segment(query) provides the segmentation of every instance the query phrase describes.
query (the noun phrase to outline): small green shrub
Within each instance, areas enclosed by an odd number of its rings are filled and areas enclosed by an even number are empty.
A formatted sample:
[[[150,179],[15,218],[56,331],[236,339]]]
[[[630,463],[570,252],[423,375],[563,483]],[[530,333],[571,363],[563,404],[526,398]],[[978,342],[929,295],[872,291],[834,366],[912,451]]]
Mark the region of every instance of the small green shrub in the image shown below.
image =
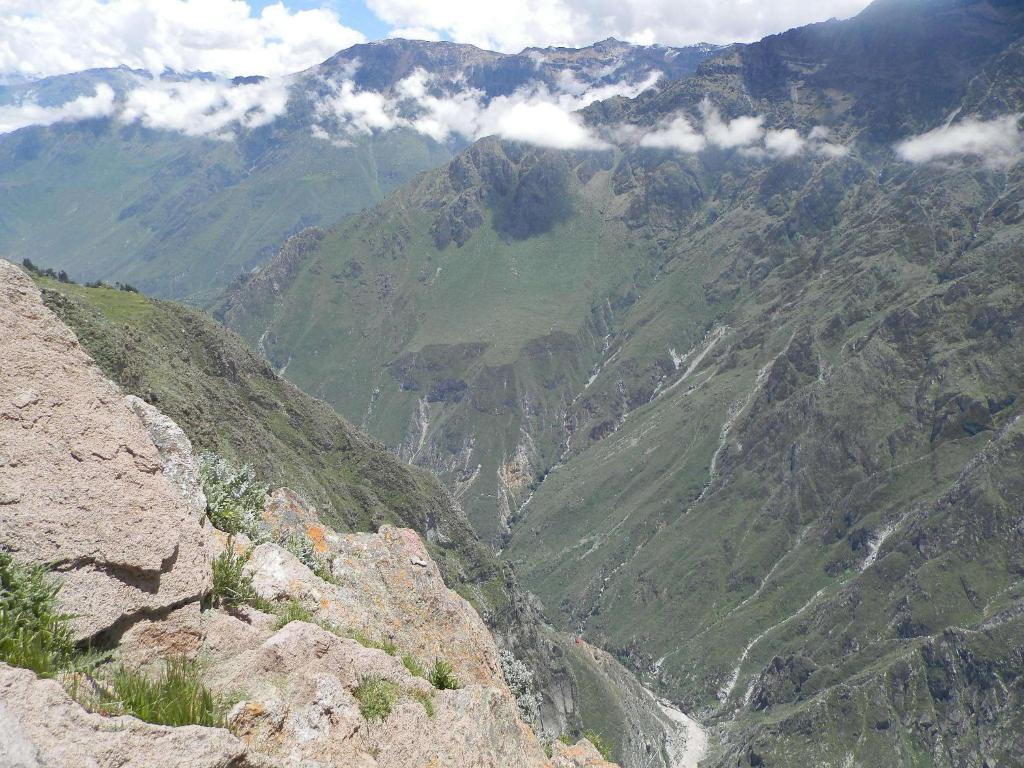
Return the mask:
[[[588,730],[584,732],[584,738],[591,742],[605,760],[611,762],[612,760],[612,744],[599,733],[593,730]]]
[[[204,493],[207,499],[207,513],[212,524],[219,529],[231,534],[244,533],[255,543],[260,543],[268,538],[268,530],[261,517],[268,489],[265,485],[258,483],[253,469],[248,465],[238,468],[214,454],[206,454],[201,458],[200,475]]]
[[[301,533],[279,533],[261,519],[269,487],[258,482],[253,469],[248,465],[238,468],[216,454],[206,454],[201,459],[200,473],[203,489],[207,499],[207,516],[215,527],[230,534],[244,533],[254,544],[273,542],[285,548],[323,580],[333,584],[338,584],[332,572],[329,558],[317,552],[312,541]]]
[[[332,572],[330,560],[317,552],[312,541],[305,535],[291,533],[278,538],[278,543],[292,554],[312,571],[319,578],[329,583],[338,584]]]
[[[359,684],[353,693],[359,703],[361,716],[368,721],[383,720],[387,718],[400,695],[400,687],[394,683],[375,676],[362,677]]]
[[[273,606],[267,601],[259,596],[254,587],[251,578],[242,572],[249,557],[249,553],[241,554],[235,552],[233,539],[229,538],[226,549],[213,560],[213,582],[210,599],[213,603],[228,608],[236,608],[242,605],[249,605],[265,612],[273,612]]]
[[[60,585],[50,577],[46,569],[40,566],[29,567],[16,563],[8,552],[0,551],[0,660],[14,666],[27,668],[44,677],[51,677],[72,664],[76,651],[70,626],[71,615],[59,613],[56,602]]]
[[[381,650],[390,655],[395,656],[398,652],[398,647],[394,642],[388,639],[374,640],[360,630],[356,629],[351,629],[345,634],[348,638],[354,640],[365,647]]]
[[[434,665],[429,674],[428,680],[437,690],[453,690],[461,687],[460,683],[454,675],[451,664],[439,658],[435,660]]]
[[[197,663],[186,659],[169,659],[159,678],[151,679],[141,673],[122,666],[114,670],[106,684],[98,687],[98,704],[105,713],[132,715],[147,722],[171,726],[200,725],[215,727],[223,725],[228,703],[214,695],[202,684],[200,668]]]
[[[433,702],[431,694],[418,690],[414,689],[409,691],[409,696],[420,703],[423,707],[428,717],[433,717],[435,713]]]
[[[278,610],[275,629],[280,629],[294,621],[302,621],[312,623],[318,623],[311,612],[297,599],[292,599],[282,608]]]
[[[500,649],[499,654],[499,659],[504,677],[512,693],[516,699],[520,713],[526,723],[532,724],[537,722],[540,716],[541,696],[536,692],[533,674],[525,664],[517,658],[508,649]]]
[[[426,670],[409,654],[404,654],[402,657],[402,662],[406,669],[414,676],[419,677],[425,680],[428,679]]]

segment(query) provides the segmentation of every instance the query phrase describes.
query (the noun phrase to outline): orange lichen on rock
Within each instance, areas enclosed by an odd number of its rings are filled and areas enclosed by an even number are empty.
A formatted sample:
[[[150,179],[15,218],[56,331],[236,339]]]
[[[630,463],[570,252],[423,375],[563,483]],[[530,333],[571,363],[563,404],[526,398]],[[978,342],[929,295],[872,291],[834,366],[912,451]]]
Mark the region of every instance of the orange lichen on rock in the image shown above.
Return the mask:
[[[319,525],[309,525],[306,530],[307,537],[312,541],[315,551],[321,554],[326,553],[328,550],[324,528]]]

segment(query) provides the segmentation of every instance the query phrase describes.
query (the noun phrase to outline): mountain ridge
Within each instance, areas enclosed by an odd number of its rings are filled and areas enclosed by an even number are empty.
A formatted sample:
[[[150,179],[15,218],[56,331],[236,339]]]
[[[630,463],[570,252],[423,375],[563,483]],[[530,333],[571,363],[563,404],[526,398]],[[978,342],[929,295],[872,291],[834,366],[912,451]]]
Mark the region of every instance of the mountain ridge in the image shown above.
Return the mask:
[[[22,102],[58,111],[79,100],[100,99],[100,89],[110,89],[110,104],[94,118],[30,126],[0,136],[0,165],[7,178],[0,190],[0,247],[13,259],[30,258],[46,267],[64,269],[78,279],[128,282],[150,293],[205,304],[240,274],[265,263],[290,235],[310,225],[331,225],[377,201],[401,183],[451,158],[468,141],[460,134],[409,122],[419,107],[397,104],[403,79],[426,75],[421,99],[453,96],[470,88],[479,93],[480,107],[522,91],[562,94],[601,87],[641,87],[645,78],[683,76],[714,50],[681,48],[677,57],[649,56],[632,45],[603,52],[588,47],[548,64],[524,55],[499,54],[456,44],[389,40],[348,48],[320,64],[285,79],[236,78],[229,82],[200,73],[152,75],[119,69],[93,71],[0,88],[0,103],[15,115]],[[175,90],[186,114],[194,99],[210,105],[183,123],[164,107]],[[125,98],[139,89],[145,96],[126,105]],[[54,211],[60,212],[56,228],[47,226]],[[58,177],[50,170],[59,162],[66,172]]]
[[[900,154],[901,142],[1023,110],[1013,76],[1024,21],[1016,4],[941,3],[940,13],[913,3],[885,3],[848,22],[831,22],[734,48],[662,90],[593,104],[583,113],[593,129],[637,126],[641,138],[604,152],[557,152],[486,139],[393,195],[380,207],[326,234],[276,289],[248,298],[243,284],[217,309],[228,325],[264,340],[269,355],[297,382],[329,400],[412,460],[440,472],[483,536],[499,544],[556,623],[606,647],[653,686],[727,733],[709,764],[876,763],[895,749],[904,764],[956,763],[990,752],[1015,761],[1013,693],[991,699],[988,682],[968,681],[955,658],[984,652],[994,675],[1019,679],[1011,648],[1020,629],[1012,609],[992,625],[989,610],[1018,603],[1020,540],[1012,533],[1017,489],[1007,472],[1016,454],[1020,380],[1013,367],[1020,313],[1016,202],[1020,198],[1019,152],[992,164],[970,156],[912,163]],[[795,152],[771,154],[767,136],[785,130]],[[510,200],[524,217],[511,227],[502,217]],[[838,149],[820,152],[818,127]],[[986,532],[958,551],[973,525]],[[642,144],[652,134],[676,149]],[[977,559],[1000,564],[984,572]]]

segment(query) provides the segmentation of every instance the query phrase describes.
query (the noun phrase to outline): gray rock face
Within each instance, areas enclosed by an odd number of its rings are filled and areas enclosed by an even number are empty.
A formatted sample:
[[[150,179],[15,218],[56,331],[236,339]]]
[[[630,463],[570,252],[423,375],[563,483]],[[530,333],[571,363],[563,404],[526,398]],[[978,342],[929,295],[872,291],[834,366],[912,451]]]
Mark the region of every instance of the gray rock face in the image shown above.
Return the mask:
[[[292,622],[252,648],[211,664],[210,674],[217,688],[236,691],[243,697],[231,713],[232,729],[263,753],[297,761],[313,761],[325,767],[374,766],[381,768],[475,765],[484,768],[542,768],[548,764],[536,736],[521,722],[514,702],[502,689],[475,684],[455,691],[434,691],[426,681],[410,674],[399,659],[305,622]],[[363,718],[355,692],[361,681],[372,678],[392,684],[396,699],[388,716],[371,723]],[[210,628],[212,644],[222,647],[221,632],[244,638],[245,632],[221,620]],[[416,697],[430,700],[431,713]]]
[[[505,687],[494,639],[470,604],[445,586],[437,567],[414,530],[382,526],[378,534],[350,534],[342,536],[322,526],[311,526],[307,531],[316,550],[331,558],[333,575],[338,584],[325,583],[284,548],[268,543],[256,547],[246,567],[258,592],[265,598],[274,601],[299,599],[323,619],[343,628],[359,630],[372,638],[390,640],[426,667],[439,657],[450,661],[459,680]]]
[[[63,608],[76,616],[73,627],[77,639],[88,638],[136,616],[151,615],[197,599],[210,588],[210,556],[200,523],[162,473],[162,459],[139,419],[129,409],[117,387],[105,379],[73,335],[41,302],[39,290],[19,268],[0,260],[0,440],[0,539],[18,560],[54,564],[64,580],[60,598]]]
[[[253,753],[238,739],[223,729],[192,726],[175,728],[148,724],[131,717],[110,718],[87,712],[71,699],[56,681],[39,679],[31,672],[0,664],[0,764],[6,768],[185,768],[273,768],[278,762]]]
[[[199,463],[193,452],[191,441],[176,423],[155,407],[135,396],[129,394],[124,400],[141,420],[160,454],[163,464],[163,474],[179,492],[195,519],[202,520],[205,514],[207,501],[201,485]]]
[[[268,542],[253,549],[245,569],[263,598],[279,606],[298,600],[317,623],[294,621],[279,628],[274,617],[246,607],[236,612],[179,610],[158,621],[137,623],[120,641],[119,661],[144,666],[170,654],[203,659],[207,686],[238,701],[229,716],[232,731],[251,748],[282,761],[284,765],[384,768],[473,765],[482,768],[540,768],[608,765],[587,745],[563,749],[561,761],[553,764],[545,757],[541,743],[523,720],[497,664],[495,646],[481,619],[466,602],[445,587],[435,565],[412,530],[383,527],[378,534],[339,534],[315,525],[307,533],[333,560],[333,583],[322,580],[286,549]],[[463,688],[437,691],[425,680],[410,673],[399,656],[407,653],[427,668],[437,656],[450,661]],[[390,687],[394,698],[390,713],[368,722],[360,710],[359,687],[370,678]],[[396,656],[341,635],[353,629],[374,640],[390,639],[396,647]]]

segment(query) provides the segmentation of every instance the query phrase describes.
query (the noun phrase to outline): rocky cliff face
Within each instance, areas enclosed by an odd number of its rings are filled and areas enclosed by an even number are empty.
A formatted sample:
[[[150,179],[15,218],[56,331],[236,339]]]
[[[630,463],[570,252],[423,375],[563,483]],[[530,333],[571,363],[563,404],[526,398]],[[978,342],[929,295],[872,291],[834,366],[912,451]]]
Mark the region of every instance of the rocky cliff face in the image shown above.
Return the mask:
[[[273,495],[264,512],[267,523],[302,541],[328,568],[316,573],[281,545],[263,543],[251,550],[243,538],[229,539],[195,512],[200,493],[188,440],[173,423],[150,406],[125,398],[82,350],[73,334],[43,305],[38,288],[18,269],[0,260],[0,316],[7,331],[0,343],[1,445],[0,543],[19,563],[52,565],[61,584],[60,608],[74,615],[74,637],[105,649],[124,668],[152,674],[169,658],[200,663],[204,682],[213,694],[233,700],[223,728],[154,726],[128,716],[113,718],[83,708],[80,692],[0,663],[0,758],[10,766],[203,766],[402,766],[471,765],[536,767],[607,765],[586,742],[548,759],[505,682],[493,638],[472,605],[447,588],[421,539],[411,530],[385,527],[375,534],[338,534],[321,525],[301,499],[283,492]],[[253,587],[258,608],[207,605],[213,559],[227,550],[247,559],[243,576]],[[430,684],[421,670],[440,657],[449,661],[454,681]],[[362,696],[370,682],[386,693],[387,707],[368,716]]]

